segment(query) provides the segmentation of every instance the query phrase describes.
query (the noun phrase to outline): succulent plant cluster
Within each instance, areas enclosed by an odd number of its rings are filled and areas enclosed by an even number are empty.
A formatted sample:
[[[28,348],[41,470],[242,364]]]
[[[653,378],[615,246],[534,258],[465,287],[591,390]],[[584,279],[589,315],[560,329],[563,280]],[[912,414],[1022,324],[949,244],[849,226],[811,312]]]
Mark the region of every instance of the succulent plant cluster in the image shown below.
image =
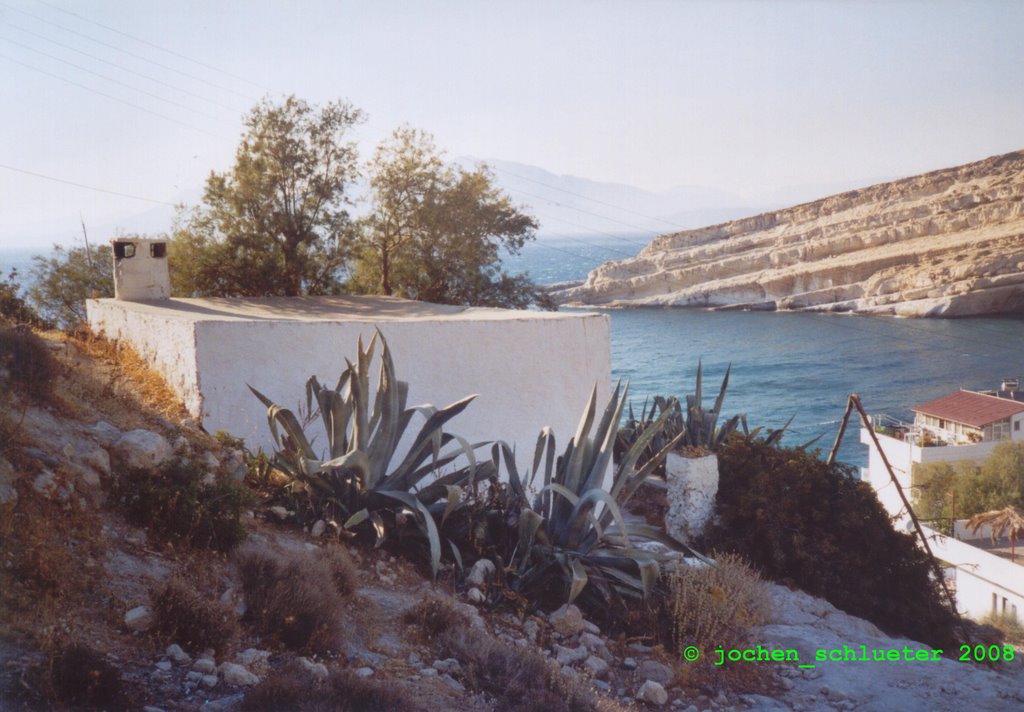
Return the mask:
[[[559,453],[554,433],[547,427],[539,434],[530,471],[519,474],[512,447],[505,442],[472,443],[445,430],[451,420],[468,408],[473,395],[441,408],[407,405],[408,384],[397,379],[389,345],[379,331],[365,348],[360,339],[355,364],[350,361],[333,389],[310,377],[306,387],[307,423],[319,415],[327,437],[320,453],[297,416],[252,388],[254,394],[265,404],[276,447],[271,464],[287,476],[287,489],[309,509],[309,516],[339,521],[341,532],[365,532],[378,544],[392,536],[426,551],[434,575],[448,561],[458,570],[485,556],[498,562],[500,590],[493,593],[544,605],[580,599],[597,606],[646,598],[659,580],[666,553],[639,545],[656,540],[672,551],[688,549],[656,527],[628,520],[623,506],[688,434],[686,429],[666,438],[664,432],[674,412],[665,409],[614,458],[629,386],[617,384],[607,406],[598,414],[596,386],[574,435]],[[375,389],[370,388],[371,363],[379,342],[381,354]],[[414,419],[422,420],[411,445],[402,445]],[[489,446],[490,458],[477,456]]]

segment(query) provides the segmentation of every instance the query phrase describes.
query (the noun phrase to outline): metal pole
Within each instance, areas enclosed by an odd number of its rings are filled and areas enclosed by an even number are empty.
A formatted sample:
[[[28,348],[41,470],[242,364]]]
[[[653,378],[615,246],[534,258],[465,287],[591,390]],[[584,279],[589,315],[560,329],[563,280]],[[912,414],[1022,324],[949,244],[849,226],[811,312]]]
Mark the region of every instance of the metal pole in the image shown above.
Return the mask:
[[[951,608],[959,623],[964,639],[969,641],[969,635],[957,608],[952,594],[947,585],[942,571],[937,560],[932,551],[918,519],[897,478],[881,446],[859,399],[856,394],[850,394],[850,402],[859,412],[863,425],[867,430],[884,464],[922,543],[931,561],[935,573],[945,593]]]
[[[853,409],[853,399],[857,394],[850,394],[841,425],[827,460],[827,465],[832,465],[835,461],[836,457],[847,427],[850,415]]]

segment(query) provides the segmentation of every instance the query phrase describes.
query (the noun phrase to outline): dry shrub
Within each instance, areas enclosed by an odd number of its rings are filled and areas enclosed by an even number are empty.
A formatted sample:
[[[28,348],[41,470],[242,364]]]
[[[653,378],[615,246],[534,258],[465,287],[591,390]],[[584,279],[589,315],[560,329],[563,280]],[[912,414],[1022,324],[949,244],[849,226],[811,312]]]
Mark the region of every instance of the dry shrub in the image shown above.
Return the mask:
[[[340,545],[329,545],[322,550],[321,556],[331,572],[333,584],[341,596],[348,596],[354,593],[357,587],[358,571],[351,557],[346,549]]]
[[[467,628],[470,624],[468,617],[454,608],[450,602],[441,598],[431,597],[423,600],[412,608],[404,612],[402,618],[403,623],[413,628],[413,637],[422,643],[431,643],[447,630]]]
[[[767,587],[754,570],[740,556],[729,554],[718,557],[716,566],[690,567],[678,567],[670,578],[668,606],[673,619],[672,641],[678,651],[693,644],[705,652],[717,647],[734,648],[746,644],[751,627],[767,624],[771,605]]]
[[[119,389],[123,396],[136,400],[142,405],[154,410],[164,417],[173,420],[187,416],[181,399],[169,385],[163,376],[159,373],[128,343],[97,336],[87,329],[83,328],[69,334],[69,339],[78,349],[91,358],[104,361],[114,366],[110,386],[114,387],[116,379],[124,379],[130,383],[130,387]]]
[[[1020,646],[1024,645],[1024,625],[1017,616],[1012,613],[1006,612],[997,612],[993,611],[984,616],[980,622],[984,626],[990,626],[999,632],[1003,641],[1016,646]]]
[[[106,660],[104,656],[86,645],[72,644],[57,651],[50,659],[50,683],[53,695],[60,702],[93,707],[123,708],[123,694],[122,683],[118,670]]]
[[[78,596],[99,586],[102,582],[82,562],[102,554],[102,546],[95,535],[100,526],[94,513],[81,509],[76,504],[62,505],[38,495],[29,487],[20,487],[18,502],[0,507],[0,560],[3,564],[0,574],[0,620],[21,618],[11,615],[18,611],[31,610],[33,614],[41,612],[43,602],[61,601]]]
[[[566,680],[545,657],[536,651],[512,647],[470,626],[469,619],[443,598],[428,598],[405,612],[401,620],[414,629],[414,637],[430,645],[437,657],[458,659],[463,679],[469,689],[491,695],[495,700],[494,712],[530,712],[534,710],[549,712],[580,712],[598,709],[614,709],[614,704],[599,699],[589,687]]]
[[[192,584],[179,575],[171,578],[151,593],[156,622],[156,631],[169,643],[177,643],[187,650],[200,651],[210,648],[220,651],[224,650],[236,635],[235,615],[219,602],[202,596]]]
[[[295,712],[415,712],[423,708],[417,706],[408,693],[393,684],[360,678],[348,670],[334,671],[325,681],[318,681],[308,674],[293,669],[272,674],[247,693],[240,708],[245,712],[278,712],[282,710],[291,710]]]
[[[338,574],[337,562],[342,560],[331,553],[326,557],[320,552],[278,552],[266,551],[250,545],[240,551],[237,558],[247,607],[247,615],[265,635],[275,639],[287,648],[299,651],[326,652],[331,648],[338,634],[338,612],[346,596],[351,592],[354,575],[350,578]],[[346,582],[339,586],[338,580]]]
[[[9,387],[19,390],[35,400],[44,402],[50,400],[58,370],[57,363],[45,341],[38,336],[26,325],[12,327],[0,325],[0,378]]]
[[[250,492],[242,485],[229,479],[218,478],[211,484],[204,483],[205,470],[200,464],[184,459],[175,459],[163,465],[156,473],[146,469],[136,469],[118,472],[112,491],[112,503],[123,512],[127,520],[133,524],[146,527],[147,531],[160,539],[175,543],[183,541],[194,547],[230,551],[244,539],[246,533],[241,521],[241,513],[250,500]]]

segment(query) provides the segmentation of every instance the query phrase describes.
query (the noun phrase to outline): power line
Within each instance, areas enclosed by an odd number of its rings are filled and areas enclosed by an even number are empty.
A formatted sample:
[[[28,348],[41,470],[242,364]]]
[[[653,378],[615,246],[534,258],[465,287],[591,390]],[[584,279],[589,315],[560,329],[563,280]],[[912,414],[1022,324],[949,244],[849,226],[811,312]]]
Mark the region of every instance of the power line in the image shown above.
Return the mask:
[[[208,98],[200,94],[144,73],[140,72],[58,41],[41,34],[17,25],[8,23],[8,26],[16,30],[30,35],[49,43],[77,53],[96,61],[103,63],[182,93],[193,97],[210,104],[232,112],[239,113],[238,109]]]
[[[0,164],[0,168],[39,178],[94,191],[151,203],[177,207],[175,203],[129,194],[102,188],[55,177],[4,164]]]
[[[632,228],[641,232],[650,233],[655,236],[659,234],[658,231],[639,227],[639,226],[586,210],[573,206],[563,204],[545,197],[534,194],[515,188],[507,188],[510,190],[531,197],[542,200],[556,206],[570,209],[605,220],[617,223],[624,226]]]
[[[90,74],[128,89],[143,94],[152,98],[197,114],[205,118],[225,124],[229,122],[199,110],[126,83],[108,76],[83,67],[73,62],[69,61],[9,38],[0,36],[0,39],[51,59],[70,66],[83,72]]]
[[[164,52],[197,65],[220,73],[226,76],[246,83],[262,91],[266,91],[265,87],[257,83],[212,65],[151,42],[142,38],[122,31],[65,9],[56,6],[42,0],[36,0],[41,4],[107,30],[131,39],[150,47]]]
[[[13,62],[32,70],[86,90],[117,102],[158,117],[168,121],[222,140],[228,140],[221,136],[190,124],[151,110],[134,103],[109,94],[47,71],[0,53],[0,58]]]
[[[0,5],[19,12],[38,21],[122,53],[145,62],[149,63],[193,80],[201,82],[219,90],[229,92],[250,101],[258,101],[255,98],[195,75],[190,74],[109,43],[103,41],[51,21],[45,19],[21,9],[13,7],[1,1]]]

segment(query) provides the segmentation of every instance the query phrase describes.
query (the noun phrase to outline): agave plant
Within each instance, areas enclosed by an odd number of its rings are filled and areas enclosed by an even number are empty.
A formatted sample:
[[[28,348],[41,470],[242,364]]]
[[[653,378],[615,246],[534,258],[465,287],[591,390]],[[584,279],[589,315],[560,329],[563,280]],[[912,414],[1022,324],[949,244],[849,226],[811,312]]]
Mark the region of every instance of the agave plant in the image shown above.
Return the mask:
[[[740,421],[740,415],[733,416],[719,428],[717,425],[728,386],[732,364],[728,367],[713,407],[709,409],[703,408],[702,385],[702,364],[699,360],[697,372],[695,393],[686,396],[687,408],[686,432],[683,444],[713,452],[727,440],[730,434],[735,431]]]
[[[269,426],[276,445],[274,464],[307,489],[320,511],[334,511],[346,518],[343,527],[349,529],[368,523],[375,530],[378,546],[387,534],[381,510],[397,508],[401,515],[411,514],[428,541],[432,569],[436,576],[441,556],[441,543],[437,528],[428,506],[448,493],[450,507],[460,486],[488,473],[486,468],[478,468],[473,451],[481,445],[470,445],[464,438],[443,431],[444,426],[467,407],[476,396],[469,396],[441,409],[428,405],[407,407],[408,384],[397,379],[390,350],[383,335],[377,330],[366,349],[359,338],[356,363],[346,360],[347,365],[334,388],[325,387],[313,376],[306,383],[306,412],[320,415],[326,435],[325,452],[319,455],[294,412],[274,403],[250,385],[250,389],[267,408]],[[416,414],[424,417],[420,430],[404,455],[399,456],[398,447]],[[460,457],[464,456],[469,464],[434,481],[420,491],[419,485]],[[382,347],[375,396],[370,393],[370,368],[378,338]]]
[[[622,508],[663,459],[683,439],[683,432],[668,440],[654,457],[638,467],[641,454],[662,430],[672,411],[666,410],[637,437],[612,470],[608,488],[604,486],[613,458],[613,449],[628,389],[619,383],[595,428],[596,388],[592,394],[574,437],[556,460],[556,441],[549,429],[541,432],[535,451],[530,477],[520,479],[511,450],[502,444],[510,489],[523,505],[518,519],[518,542],[510,564],[512,589],[534,600],[546,592],[562,589],[570,602],[586,591],[603,604],[628,598],[645,598],[657,582],[665,555],[643,550],[636,545],[646,541],[660,541],[673,549],[693,552],[654,526],[626,521]],[[531,505],[527,505],[529,489],[539,486]]]

